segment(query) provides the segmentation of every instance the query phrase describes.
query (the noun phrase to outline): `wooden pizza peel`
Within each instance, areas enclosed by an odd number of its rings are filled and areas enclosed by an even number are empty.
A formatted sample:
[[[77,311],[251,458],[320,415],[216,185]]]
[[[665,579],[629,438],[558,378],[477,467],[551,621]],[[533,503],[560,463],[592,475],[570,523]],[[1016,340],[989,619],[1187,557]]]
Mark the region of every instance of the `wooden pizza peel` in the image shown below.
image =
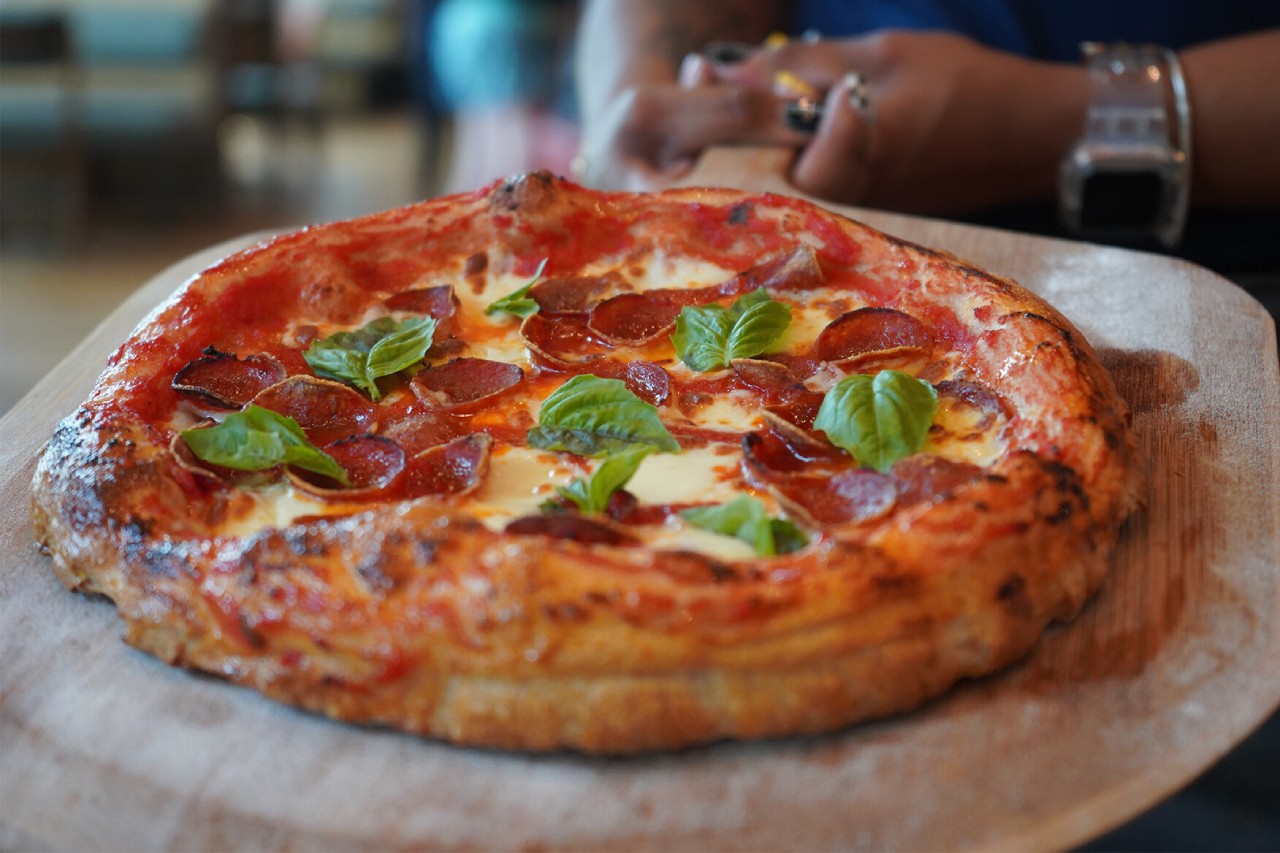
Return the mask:
[[[85,397],[109,354],[146,313],[196,271],[252,240],[233,241],[181,261],[140,288],[0,422],[0,849],[819,849],[1008,849],[1072,847],[1113,828],[1176,791],[1238,743],[1280,703],[1280,386],[1274,325],[1264,308],[1238,288],[1204,269],[1164,257],[890,214],[837,208],[890,233],[967,258],[1041,293],[1071,318],[1099,350],[1131,406],[1152,479],[1146,510],[1126,527],[1107,586],[1075,623],[1053,628],[1028,660],[1004,674],[964,685],[915,713],[824,737],[722,745],[638,759],[532,756],[459,748],[399,733],[336,723],[282,706],[211,677],[175,670],[122,644],[120,624],[108,602],[65,592],[32,542],[27,491],[36,454],[56,423]],[[785,154],[745,149],[708,154],[689,182],[785,192]]]

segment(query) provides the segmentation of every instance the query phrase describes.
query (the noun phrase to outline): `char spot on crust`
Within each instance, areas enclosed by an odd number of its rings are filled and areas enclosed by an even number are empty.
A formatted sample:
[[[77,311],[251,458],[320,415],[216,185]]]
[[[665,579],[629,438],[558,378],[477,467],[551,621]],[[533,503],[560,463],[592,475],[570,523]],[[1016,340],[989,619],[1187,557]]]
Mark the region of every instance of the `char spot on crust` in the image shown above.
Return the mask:
[[[1026,591],[1026,580],[1021,574],[1013,573],[998,588],[996,597],[1000,604],[1007,608],[1012,615],[1021,618],[1026,618],[1032,616],[1032,607]]]
[[[520,175],[500,184],[490,195],[490,209],[495,212],[511,212],[534,213],[552,202],[555,195],[556,179],[548,171],[536,171]]]

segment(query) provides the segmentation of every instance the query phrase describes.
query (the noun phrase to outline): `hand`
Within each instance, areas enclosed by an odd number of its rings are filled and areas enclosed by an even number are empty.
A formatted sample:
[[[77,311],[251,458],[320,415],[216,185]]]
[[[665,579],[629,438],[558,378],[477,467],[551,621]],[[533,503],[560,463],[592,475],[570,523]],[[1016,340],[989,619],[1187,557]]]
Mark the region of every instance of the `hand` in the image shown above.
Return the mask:
[[[720,144],[748,144],[797,147],[808,141],[808,135],[786,127],[780,120],[788,99],[750,86],[713,84],[709,64],[687,61],[679,82],[638,85],[623,90],[596,120],[584,129],[581,147],[579,179],[595,187],[647,191],[669,186],[690,170],[703,150]]]
[[[952,213],[971,211],[1000,204],[1053,197],[1059,162],[1081,131],[1088,95],[1088,79],[1083,67],[1033,61],[985,48],[963,37],[939,33],[885,32],[855,39],[812,42],[797,41],[753,51],[738,63],[710,65],[711,86],[748,88],[764,94],[778,88],[779,72],[786,72],[825,93],[825,114],[800,152],[790,177],[797,188],[809,194],[841,202],[915,212]],[[860,110],[851,103],[846,75],[853,70],[864,76],[869,94],[869,107]]]

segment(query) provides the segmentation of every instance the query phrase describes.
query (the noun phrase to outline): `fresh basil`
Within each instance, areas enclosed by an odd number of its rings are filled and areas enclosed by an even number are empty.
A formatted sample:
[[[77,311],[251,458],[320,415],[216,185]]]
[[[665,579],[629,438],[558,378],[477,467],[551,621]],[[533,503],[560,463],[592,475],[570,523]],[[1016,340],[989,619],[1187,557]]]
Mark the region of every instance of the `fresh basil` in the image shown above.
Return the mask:
[[[937,407],[937,392],[930,383],[898,371],[886,370],[874,375],[854,375],[845,377],[826,394],[814,422],[814,428],[823,431],[832,443],[852,454],[859,464],[885,471],[900,459],[917,452],[923,447]]]
[[[527,284],[507,295],[493,302],[484,309],[485,315],[492,315],[498,313],[506,313],[524,319],[540,310],[538,303],[527,295],[540,278],[548,260],[544,258],[539,265],[533,277]]]
[[[704,306],[686,306],[680,311],[672,339],[679,357],[693,370],[703,372],[729,367],[733,359],[754,357],[767,351],[782,335],[790,323],[791,313],[789,306],[772,300],[765,289],[761,288],[742,296],[729,308],[715,304]]]
[[[409,318],[398,322],[389,316],[374,320],[357,331],[340,332],[313,342],[303,356],[318,376],[345,382],[365,391],[376,402],[382,396],[376,380],[399,372],[421,361],[431,345],[436,325],[434,318],[428,317]]]
[[[348,475],[333,458],[314,446],[294,419],[250,403],[243,411],[230,414],[216,426],[183,430],[180,435],[196,457],[212,464],[239,470],[257,471],[266,470],[282,464],[292,465],[333,479],[344,485],[350,485]]]
[[[679,453],[680,447],[660,419],[656,407],[642,400],[629,390],[621,380],[600,378],[590,374],[581,374],[574,377],[551,393],[541,404],[538,426],[527,433],[528,445],[541,449],[571,452],[583,456],[599,457],[638,446],[648,446],[659,451]]]
[[[808,538],[802,529],[786,519],[769,517],[765,505],[760,500],[744,494],[727,503],[683,510],[679,514],[694,527],[741,540],[752,546],[760,557],[791,553],[808,545]]]
[[[626,485],[645,458],[657,449],[651,445],[637,445],[605,458],[588,479],[576,478],[566,487],[557,487],[557,492],[584,512],[603,512],[607,509],[611,496]]]

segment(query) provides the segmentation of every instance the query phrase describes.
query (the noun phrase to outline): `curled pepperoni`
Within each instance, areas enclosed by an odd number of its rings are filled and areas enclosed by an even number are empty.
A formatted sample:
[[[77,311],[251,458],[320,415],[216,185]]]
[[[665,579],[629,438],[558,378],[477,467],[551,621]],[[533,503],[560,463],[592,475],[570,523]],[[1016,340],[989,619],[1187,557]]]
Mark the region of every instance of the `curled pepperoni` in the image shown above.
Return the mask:
[[[772,494],[788,511],[819,525],[836,525],[869,520],[883,515],[893,507],[897,499],[893,478],[873,469],[850,466],[838,467],[818,465],[806,460],[780,437],[766,433],[750,433],[743,438],[742,469],[747,482]]]
[[[935,456],[918,454],[897,461],[891,471],[895,482],[899,503],[909,505],[943,500],[964,486],[983,476],[983,469],[976,465]]]
[[[805,244],[800,244],[791,250],[774,255],[725,282],[707,287],[683,289],[663,288],[647,291],[647,295],[655,299],[681,305],[701,305],[730,297],[737,297],[761,288],[769,290],[803,290],[821,287],[825,280],[813,249]]]
[[[541,279],[530,288],[528,295],[538,304],[540,312],[549,314],[586,313],[598,302],[628,288],[627,283],[616,273],[611,272],[601,276],[555,277]]]
[[[207,462],[197,457],[180,434],[175,433],[170,442],[170,451],[176,465],[181,471],[194,475],[206,485],[217,484],[248,485],[274,478],[274,468],[269,471],[249,471],[222,466]],[[215,422],[209,421],[206,426],[213,426]]]
[[[835,446],[822,435],[814,430],[796,424],[772,410],[766,409],[761,414],[767,438],[778,443],[776,447],[761,447],[760,452],[775,452],[774,467],[795,469],[807,467],[815,463],[831,465],[847,465],[851,458],[845,451]]]
[[[251,355],[243,358],[207,346],[200,357],[188,363],[175,374],[170,386],[175,390],[213,406],[230,409],[241,408],[266,388],[287,377],[287,370],[279,360],[268,354]]]
[[[599,544],[616,546],[640,544],[640,540],[630,533],[604,521],[568,512],[526,516],[515,519],[506,525],[505,532],[509,534],[542,536],[557,539],[569,540],[585,544]]]
[[[429,497],[455,497],[469,494],[481,485],[487,472],[493,441],[492,437],[484,433],[473,433],[430,448],[412,457],[406,467],[405,478],[399,490],[405,498]]]
[[[738,379],[744,384],[759,392],[762,402],[773,404],[782,403],[802,395],[808,391],[799,379],[786,364],[756,359],[733,359],[731,366]]]
[[[804,393],[795,395],[785,402],[775,405],[766,406],[765,412],[791,424],[803,431],[811,432],[824,395],[806,388]]]
[[[431,316],[439,322],[453,318],[458,313],[460,304],[452,286],[447,284],[427,288],[407,290],[392,296],[385,300],[385,305],[391,310]]]
[[[385,496],[405,468],[406,455],[403,449],[393,441],[382,436],[363,434],[342,439],[325,445],[322,449],[342,467],[349,477],[350,485],[345,487],[324,476],[291,466],[286,469],[287,476],[294,486],[314,496],[329,500],[366,500]]]
[[[969,414],[968,424],[972,433],[982,432],[990,428],[1000,416],[1008,417],[1008,411],[1003,401],[987,385],[963,380],[945,380],[934,385],[940,401],[950,401],[952,408]]]
[[[603,340],[616,346],[638,346],[650,343],[670,333],[681,310],[680,305],[640,293],[623,293],[598,303],[592,308],[588,322],[588,328]]]
[[[472,412],[484,407],[496,397],[518,385],[523,377],[523,370],[517,365],[485,359],[464,357],[454,359],[444,364],[426,368],[415,374],[410,384],[415,395],[425,404],[456,412]]]
[[[467,418],[454,415],[441,409],[425,407],[421,402],[416,402],[410,407],[393,409],[384,415],[380,414],[380,433],[393,440],[411,456],[415,455],[431,447],[445,443],[471,432]]]
[[[287,378],[262,391],[252,400],[255,404],[292,418],[301,426],[313,444],[324,445],[341,438],[372,431],[376,422],[375,405],[353,388],[338,382],[307,375],[296,375]]]
[[[883,515],[893,507],[897,499],[893,477],[874,470],[850,465],[848,457],[836,448],[796,439],[796,434],[767,430],[760,433],[750,433],[743,437],[741,466],[747,482],[770,493],[788,510],[821,525],[842,524],[869,520]]]
[[[553,370],[595,360],[608,351],[608,346],[594,337],[584,322],[570,317],[548,318],[539,312],[531,315],[524,320],[521,326],[521,334],[534,362]]]
[[[901,363],[927,359],[933,348],[933,338],[927,327],[918,319],[892,308],[866,307],[845,313],[830,323],[818,336],[815,346],[820,358],[854,368],[864,367],[872,362]]]
[[[603,359],[590,362],[568,368],[568,372],[579,373],[587,373],[605,379],[617,379],[622,381],[626,387],[643,400],[655,406],[662,406],[671,394],[671,377],[659,364],[647,361],[633,361],[627,362]]]

